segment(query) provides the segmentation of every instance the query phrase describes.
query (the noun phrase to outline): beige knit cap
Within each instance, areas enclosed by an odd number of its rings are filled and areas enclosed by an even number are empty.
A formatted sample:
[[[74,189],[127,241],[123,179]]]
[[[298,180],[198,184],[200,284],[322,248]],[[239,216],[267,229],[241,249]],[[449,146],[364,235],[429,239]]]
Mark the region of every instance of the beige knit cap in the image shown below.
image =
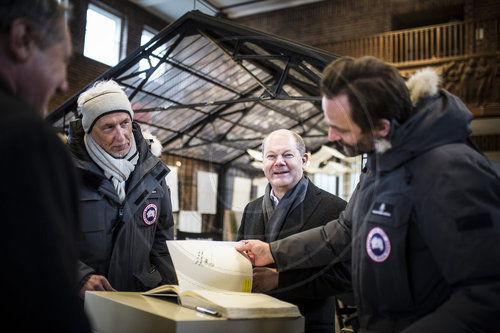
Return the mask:
[[[134,113],[130,101],[124,92],[106,91],[89,99],[80,105],[79,107],[82,114],[82,124],[85,132],[90,133],[95,122],[101,117],[109,113],[122,112],[128,112],[132,121],[134,117]]]

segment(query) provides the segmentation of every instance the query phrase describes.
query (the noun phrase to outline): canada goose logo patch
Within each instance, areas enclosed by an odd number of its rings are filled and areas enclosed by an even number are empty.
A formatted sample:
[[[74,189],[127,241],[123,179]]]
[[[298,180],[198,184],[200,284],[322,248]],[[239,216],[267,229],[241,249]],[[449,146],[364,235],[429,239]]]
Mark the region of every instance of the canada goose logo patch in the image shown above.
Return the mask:
[[[156,205],[152,203],[146,206],[143,211],[143,221],[144,221],[146,225],[151,225],[155,223],[157,218],[157,214],[158,210]]]
[[[388,204],[384,203],[375,203],[374,208],[376,208],[372,210],[372,214],[378,215],[386,217],[391,217],[392,215],[393,209],[393,205]]]
[[[385,261],[389,257],[391,250],[391,246],[389,238],[383,229],[379,227],[375,227],[370,230],[366,239],[366,250],[369,257],[374,261],[380,263]]]

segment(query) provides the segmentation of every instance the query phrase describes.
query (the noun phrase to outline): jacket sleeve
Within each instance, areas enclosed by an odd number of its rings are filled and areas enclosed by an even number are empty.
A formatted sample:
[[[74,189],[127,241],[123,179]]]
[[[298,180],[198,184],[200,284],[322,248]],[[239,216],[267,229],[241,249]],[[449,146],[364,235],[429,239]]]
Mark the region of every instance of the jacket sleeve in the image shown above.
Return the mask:
[[[95,270],[81,261],[79,259],[78,264],[78,281],[80,285],[82,284],[82,280],[86,277],[91,274],[95,274]]]
[[[278,271],[281,272],[290,270],[332,265],[336,263],[350,261],[351,257],[351,227],[352,205],[348,203],[345,210],[340,214],[339,218],[328,223],[323,226],[304,231],[270,243],[270,249]],[[357,194],[357,190],[353,193],[353,197]]]
[[[164,193],[161,199],[161,209],[151,254],[151,262],[159,271],[162,277],[162,284],[176,284],[176,278],[175,271],[166,243],[167,240],[173,240],[174,227],[171,202],[170,194],[170,190],[166,184],[165,180],[162,180],[162,186]]]
[[[345,261],[344,262],[311,268],[295,269],[279,273],[279,284],[276,290],[278,298],[294,299],[295,298],[320,299],[324,299],[329,296],[336,295],[348,292],[352,290],[351,277],[351,261]],[[337,219],[345,208],[347,203],[343,200],[317,190],[313,191],[321,196],[316,198],[321,198],[314,210],[304,222],[303,227],[307,229],[317,225],[325,224],[329,221]]]
[[[472,330],[480,332],[498,332],[500,312],[500,181],[498,176],[485,159],[475,157],[462,152],[450,154],[447,164],[441,165],[426,196],[422,197],[421,206],[417,207],[419,229],[424,238],[441,273],[452,290],[450,297],[433,312],[423,317],[405,330],[404,333],[423,332],[468,332]]]
[[[279,284],[276,290],[279,291],[279,297],[284,298],[298,298],[323,299],[327,296],[338,295],[352,290],[350,267],[351,262],[347,261],[318,268],[295,269],[279,273]]]

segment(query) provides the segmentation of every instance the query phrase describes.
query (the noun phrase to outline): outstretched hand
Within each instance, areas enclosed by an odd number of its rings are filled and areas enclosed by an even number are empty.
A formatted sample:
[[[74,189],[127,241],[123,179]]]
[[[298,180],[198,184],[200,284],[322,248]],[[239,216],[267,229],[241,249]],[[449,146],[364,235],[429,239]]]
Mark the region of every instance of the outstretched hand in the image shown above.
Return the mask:
[[[270,251],[269,243],[266,243],[259,240],[241,240],[245,245],[237,246],[235,249],[249,259],[254,266],[264,266],[275,262]]]

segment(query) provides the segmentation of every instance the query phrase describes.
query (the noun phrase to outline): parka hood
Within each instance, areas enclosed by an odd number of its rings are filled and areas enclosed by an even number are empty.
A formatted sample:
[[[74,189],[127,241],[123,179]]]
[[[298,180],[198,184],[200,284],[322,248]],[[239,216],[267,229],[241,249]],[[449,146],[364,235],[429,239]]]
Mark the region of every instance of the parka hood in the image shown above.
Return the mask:
[[[413,75],[407,82],[413,105],[412,115],[403,125],[393,121],[390,136],[391,148],[382,153],[373,153],[370,159],[376,158],[377,169],[382,172],[387,172],[396,168],[405,162],[429,150],[442,145],[458,142],[464,142],[471,132],[470,122],[473,116],[462,101],[457,97],[442,89],[438,89],[439,81],[439,75],[432,69],[425,69]]]

